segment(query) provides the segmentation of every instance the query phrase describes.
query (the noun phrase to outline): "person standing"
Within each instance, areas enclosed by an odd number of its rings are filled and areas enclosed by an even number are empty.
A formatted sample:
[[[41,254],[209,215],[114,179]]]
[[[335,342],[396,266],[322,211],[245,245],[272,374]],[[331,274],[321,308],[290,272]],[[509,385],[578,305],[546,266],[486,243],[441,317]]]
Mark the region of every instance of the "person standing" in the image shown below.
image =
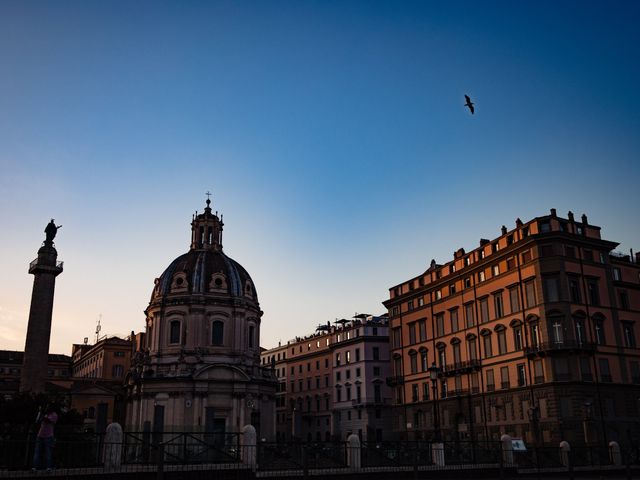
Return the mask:
[[[39,415],[40,427],[37,437],[33,461],[33,470],[42,468],[42,461],[44,455],[44,465],[48,472],[53,468],[53,451],[55,438],[54,435],[54,429],[58,416],[53,405],[48,405],[43,416]]]

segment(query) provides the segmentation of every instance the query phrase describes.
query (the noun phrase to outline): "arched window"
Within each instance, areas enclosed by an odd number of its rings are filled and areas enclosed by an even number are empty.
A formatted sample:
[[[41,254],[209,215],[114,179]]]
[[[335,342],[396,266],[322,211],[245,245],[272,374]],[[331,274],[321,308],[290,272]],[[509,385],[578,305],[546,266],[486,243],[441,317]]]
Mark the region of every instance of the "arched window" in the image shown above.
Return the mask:
[[[179,344],[181,335],[180,334],[180,328],[181,322],[178,320],[174,320],[170,322],[169,343],[172,344]]]
[[[212,345],[223,345],[224,337],[224,322],[218,320],[213,322],[212,323]]]
[[[255,326],[251,325],[248,328],[248,346],[249,348],[253,348],[255,344]]]

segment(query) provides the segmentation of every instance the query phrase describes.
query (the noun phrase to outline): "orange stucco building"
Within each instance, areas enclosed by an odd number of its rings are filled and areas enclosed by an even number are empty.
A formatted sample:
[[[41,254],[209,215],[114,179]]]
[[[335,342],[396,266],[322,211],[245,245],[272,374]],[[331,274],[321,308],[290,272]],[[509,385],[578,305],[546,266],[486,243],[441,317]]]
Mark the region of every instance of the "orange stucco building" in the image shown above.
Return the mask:
[[[601,228],[590,224],[585,214],[578,221],[570,211],[567,218],[560,218],[552,208],[551,214],[524,223],[519,220],[511,231],[503,226],[499,238],[480,241],[480,246],[469,252],[459,248],[451,261],[441,265],[433,261],[424,273],[390,289],[390,298],[384,302],[390,313],[392,373],[387,382],[394,388],[394,403],[398,419],[393,428],[399,438],[432,438],[436,431],[433,414],[436,394],[440,430],[445,440],[498,439],[503,433],[522,438],[530,444],[554,444],[565,439],[571,443],[640,442],[640,351],[637,338],[640,319],[640,257],[613,252],[618,244],[601,238]],[[434,362],[439,371],[435,385],[430,381],[428,369]]]

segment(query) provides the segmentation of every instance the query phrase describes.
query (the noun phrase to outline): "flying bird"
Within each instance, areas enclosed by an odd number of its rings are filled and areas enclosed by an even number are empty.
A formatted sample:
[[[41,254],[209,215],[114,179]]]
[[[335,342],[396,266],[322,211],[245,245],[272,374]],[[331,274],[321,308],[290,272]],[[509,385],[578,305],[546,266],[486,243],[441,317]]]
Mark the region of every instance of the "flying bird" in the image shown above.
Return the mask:
[[[465,97],[466,101],[465,106],[468,107],[472,115],[473,113],[474,115],[474,104],[471,100],[469,96],[465,94]]]

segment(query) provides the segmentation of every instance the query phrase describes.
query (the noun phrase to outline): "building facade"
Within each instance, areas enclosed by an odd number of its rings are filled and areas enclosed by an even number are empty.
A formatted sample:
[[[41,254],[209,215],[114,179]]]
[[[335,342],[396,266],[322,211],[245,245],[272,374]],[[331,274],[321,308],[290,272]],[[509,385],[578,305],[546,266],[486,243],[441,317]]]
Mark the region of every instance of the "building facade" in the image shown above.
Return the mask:
[[[571,212],[561,219],[552,208],[551,214],[523,223],[518,219],[512,231],[503,226],[499,238],[480,241],[480,246],[469,253],[459,248],[451,261],[439,266],[434,260],[425,273],[391,288],[389,300],[383,302],[390,312],[392,374],[389,379],[397,415],[394,430],[397,438],[433,438],[439,429],[445,440],[498,439],[505,433],[534,444],[555,444],[562,440],[579,443],[640,442],[640,350],[636,341],[640,318],[640,257],[614,253],[617,243],[602,239],[600,227],[589,224],[585,215],[578,221]],[[431,365],[438,369],[438,379],[433,384],[428,373]],[[439,413],[439,422],[433,422],[436,407]]]
[[[155,431],[203,431],[220,439],[230,432],[239,432],[248,424],[254,425],[260,438],[273,439],[275,435],[275,392],[277,384],[271,369],[260,366],[260,325],[262,316],[254,283],[243,267],[222,252],[222,218],[213,213],[208,199],[204,213],[194,215],[191,224],[191,243],[189,251],[175,259],[156,281],[146,313],[146,330],[142,350],[135,354],[133,367],[128,376],[127,429],[141,431],[148,427]]]
[[[262,361],[264,366],[272,365],[279,379],[281,399],[277,414],[277,427],[280,439],[311,441],[345,440],[351,433],[359,434],[363,440],[373,441],[382,438],[384,430],[389,427],[391,391],[385,382],[388,375],[389,363],[388,320],[386,316],[359,315],[350,320],[339,320],[336,325],[320,325],[315,333],[304,337],[298,337],[284,345],[262,352]]]
[[[18,351],[0,350],[0,391],[2,395],[9,397],[18,392],[24,358],[24,352]],[[70,387],[71,383],[72,359],[68,355],[58,354],[48,354],[48,362],[44,369],[46,374],[46,386],[45,391],[58,391],[66,389]]]

